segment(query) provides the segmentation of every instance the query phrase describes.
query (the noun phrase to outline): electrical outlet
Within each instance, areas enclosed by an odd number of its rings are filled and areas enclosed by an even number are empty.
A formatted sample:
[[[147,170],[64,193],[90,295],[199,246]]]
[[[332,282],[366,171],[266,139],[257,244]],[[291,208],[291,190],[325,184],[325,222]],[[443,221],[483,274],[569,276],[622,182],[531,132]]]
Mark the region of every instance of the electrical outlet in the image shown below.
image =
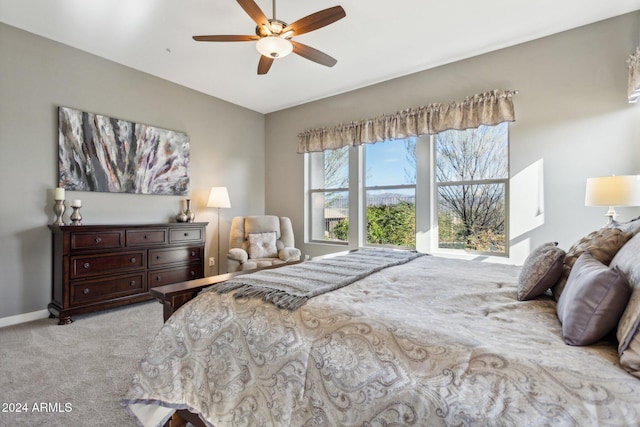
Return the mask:
[[[214,257],[210,257],[209,260],[209,266],[215,266],[215,259]]]

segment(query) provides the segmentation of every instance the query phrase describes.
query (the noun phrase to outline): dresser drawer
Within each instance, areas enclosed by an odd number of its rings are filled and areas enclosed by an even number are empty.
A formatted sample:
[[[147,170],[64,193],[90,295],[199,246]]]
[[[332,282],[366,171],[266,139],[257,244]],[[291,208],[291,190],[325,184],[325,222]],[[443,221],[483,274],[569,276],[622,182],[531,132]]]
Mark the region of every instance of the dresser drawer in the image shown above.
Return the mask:
[[[201,278],[203,277],[200,264],[193,264],[188,266],[171,269],[159,270],[149,273],[148,278],[148,288],[169,284]]]
[[[126,230],[126,245],[130,247],[141,246],[146,246],[156,244],[164,244],[168,242],[168,229],[155,229],[139,230],[135,230]]]
[[[183,247],[185,248],[165,249],[150,249],[149,252],[148,264],[149,268],[161,266],[167,264],[193,262],[201,259],[201,247]]]
[[[170,243],[178,243],[185,242],[183,243],[196,242],[204,242],[204,230],[201,228],[179,227],[181,228],[174,228],[170,229]]]
[[[73,250],[100,249],[104,249],[121,248],[125,246],[124,233],[123,229],[111,231],[84,233],[80,232],[70,234],[70,248]]]
[[[146,267],[146,251],[132,251],[130,252],[115,253],[103,255],[81,256],[71,257],[70,274],[71,278],[76,278],[108,273],[112,273],[143,269]]]
[[[145,291],[145,275],[142,271],[141,273],[117,277],[92,280],[86,280],[72,283],[71,288],[71,304],[79,304],[110,299],[139,293]]]

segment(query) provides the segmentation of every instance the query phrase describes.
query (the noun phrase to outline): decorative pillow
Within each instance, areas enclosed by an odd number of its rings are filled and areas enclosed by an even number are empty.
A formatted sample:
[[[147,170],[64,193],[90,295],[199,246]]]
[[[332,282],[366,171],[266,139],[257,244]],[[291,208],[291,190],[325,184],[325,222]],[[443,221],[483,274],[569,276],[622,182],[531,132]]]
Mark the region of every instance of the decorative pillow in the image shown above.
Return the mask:
[[[609,225],[609,224],[605,227],[612,228],[616,228],[626,233],[630,233],[633,235],[637,234],[640,230],[640,216],[627,222],[621,223],[615,222]]]
[[[587,345],[592,344],[603,338],[616,327],[630,297],[631,290],[625,275],[617,268],[610,268],[593,257],[589,252],[585,252],[578,259],[573,266],[565,288],[557,304],[557,314],[562,326],[562,331],[565,342],[571,345]]]
[[[635,376],[640,377],[640,334],[638,331],[640,323],[640,289],[636,287],[636,289],[632,291],[632,295],[618,325],[617,332],[617,336],[619,343],[618,352],[620,356],[620,362],[623,368]]]
[[[278,257],[278,253],[276,245],[276,231],[271,232],[255,233],[249,233],[247,237],[249,245],[248,248],[249,258],[253,259],[260,258],[273,258]]]
[[[621,357],[636,335],[640,321],[640,234],[637,234],[623,246],[615,256],[611,262],[611,266],[618,268],[625,274],[633,290],[632,295],[627,307],[620,320],[617,331],[617,338],[619,342],[619,346],[618,350]],[[636,336],[634,339],[640,341],[640,336]]]
[[[608,266],[611,261],[617,252],[633,235],[616,228],[603,228],[589,234],[578,241],[567,251],[563,264],[562,273],[558,282],[552,289],[554,298],[558,301],[566,284],[573,265],[582,254],[587,251],[591,252],[592,256],[599,261]]]
[[[630,343],[626,350],[620,355],[620,362],[623,368],[636,377],[640,377],[640,337],[636,335],[636,337],[630,341]]]
[[[523,301],[535,298],[542,294],[556,283],[561,275],[565,251],[557,247],[557,242],[550,242],[542,245],[532,251],[526,259],[519,276],[518,282],[517,299]]]

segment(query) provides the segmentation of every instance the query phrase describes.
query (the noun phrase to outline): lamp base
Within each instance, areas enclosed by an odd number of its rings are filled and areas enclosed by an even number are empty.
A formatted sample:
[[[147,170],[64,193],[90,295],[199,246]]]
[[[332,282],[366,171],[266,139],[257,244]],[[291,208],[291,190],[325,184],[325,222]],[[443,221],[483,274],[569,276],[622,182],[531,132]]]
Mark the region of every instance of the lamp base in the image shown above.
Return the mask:
[[[617,215],[613,206],[609,206],[609,210],[608,211],[604,216],[608,218],[608,220],[604,227],[608,227],[609,228],[615,226],[616,226],[620,223],[615,219]]]

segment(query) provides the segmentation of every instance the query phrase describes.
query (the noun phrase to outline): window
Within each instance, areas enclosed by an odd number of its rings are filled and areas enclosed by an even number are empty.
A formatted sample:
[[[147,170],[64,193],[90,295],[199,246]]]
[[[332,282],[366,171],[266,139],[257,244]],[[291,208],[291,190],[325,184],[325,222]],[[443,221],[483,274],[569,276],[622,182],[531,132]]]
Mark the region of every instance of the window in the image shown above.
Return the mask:
[[[363,190],[365,203],[363,223],[365,227],[365,246],[377,245],[407,248],[415,248],[415,237],[416,229],[415,225],[416,211],[415,195],[416,191],[416,138],[392,140],[379,143],[363,145],[365,173]]]
[[[307,221],[309,241],[348,244],[352,247],[367,246],[384,246],[402,248],[419,248],[424,251],[455,250],[501,255],[508,255],[508,193],[509,173],[508,150],[508,123],[495,126],[482,126],[476,129],[446,131],[436,135],[387,141],[307,154]]]
[[[318,241],[347,242],[348,238],[349,198],[349,147],[344,147],[339,149],[309,154],[309,186],[310,234],[311,240]]]
[[[507,255],[507,236],[508,164],[508,126],[506,122],[496,126],[486,126],[462,131],[452,130],[437,134],[434,138],[434,165],[436,202],[436,213],[438,228],[438,248],[454,249]]]

